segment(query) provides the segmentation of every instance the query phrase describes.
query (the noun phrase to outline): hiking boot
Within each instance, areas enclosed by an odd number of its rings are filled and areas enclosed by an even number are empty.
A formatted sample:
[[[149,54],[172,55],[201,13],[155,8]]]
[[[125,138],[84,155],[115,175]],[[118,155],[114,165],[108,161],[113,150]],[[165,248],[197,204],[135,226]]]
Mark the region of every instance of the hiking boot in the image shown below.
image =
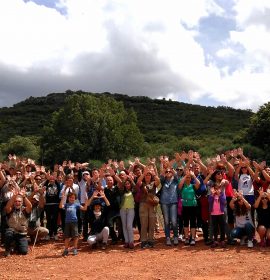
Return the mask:
[[[173,242],[173,243],[175,246],[179,244],[178,237],[174,237]]]
[[[74,248],[73,250],[73,254],[74,256],[78,254],[77,248]]]
[[[167,237],[166,240],[166,244],[167,246],[171,246],[172,245],[170,237]]]
[[[68,249],[65,249],[62,254],[62,256],[67,256],[68,254]]]
[[[190,243],[189,238],[185,238],[184,245],[189,245]]]
[[[6,250],[4,253],[5,258],[6,257],[9,257],[11,255],[10,250]]]
[[[146,241],[142,241],[141,243],[141,247],[142,249],[147,248],[149,247],[147,242]]]
[[[215,241],[211,244],[211,248],[215,248],[218,247],[218,243],[219,242]]]
[[[154,246],[154,242],[153,241],[149,241],[148,243],[148,247],[151,248],[155,247]]]

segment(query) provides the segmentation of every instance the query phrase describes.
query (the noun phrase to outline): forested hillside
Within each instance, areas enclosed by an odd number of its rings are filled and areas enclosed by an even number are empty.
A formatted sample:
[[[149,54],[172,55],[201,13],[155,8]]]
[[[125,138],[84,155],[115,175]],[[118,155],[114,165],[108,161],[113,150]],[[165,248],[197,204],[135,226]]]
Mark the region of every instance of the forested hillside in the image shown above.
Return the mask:
[[[101,94],[86,93],[97,97],[103,95],[113,97],[118,101],[122,101],[125,108],[133,108],[137,115],[139,127],[145,138],[145,142],[156,143],[165,142],[173,137],[181,138],[185,136],[189,136],[198,139],[204,136],[209,137],[224,137],[230,139],[234,138],[242,129],[247,127],[253,112],[246,110],[238,110],[226,107],[208,107],[163,100],[151,99],[147,97],[131,97],[126,95],[105,93]],[[40,137],[43,126],[49,124],[52,113],[62,107],[66,97],[75,93],[71,91],[63,93],[53,93],[43,97],[31,97],[22,102],[15,104],[13,107],[0,109],[0,142],[5,142],[10,138],[16,135],[27,136],[35,135]],[[85,94],[80,91],[75,94]]]

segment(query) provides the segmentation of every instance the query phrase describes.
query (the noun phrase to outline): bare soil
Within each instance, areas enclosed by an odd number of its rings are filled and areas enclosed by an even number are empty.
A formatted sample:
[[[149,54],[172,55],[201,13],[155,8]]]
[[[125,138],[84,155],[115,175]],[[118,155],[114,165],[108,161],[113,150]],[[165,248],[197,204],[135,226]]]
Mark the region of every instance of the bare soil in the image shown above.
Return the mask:
[[[63,240],[55,241],[42,241],[33,248],[30,244],[29,255],[23,256],[14,254],[7,258],[3,257],[4,249],[0,247],[0,279],[92,279],[198,279],[270,279],[270,247],[263,248],[256,246],[250,250],[245,246],[238,245],[212,249],[211,247],[205,246],[200,236],[195,246],[184,246],[183,242],[176,246],[169,247],[165,245],[164,233],[162,232],[156,236],[156,243],[154,248],[140,249],[140,243],[136,241],[135,249],[125,249],[122,244],[113,245],[109,245],[105,251],[98,248],[94,250],[90,249],[87,243],[80,240],[79,245],[79,255],[73,256],[71,252],[67,257],[62,257],[63,247]],[[138,234],[135,234],[135,241],[138,240]]]

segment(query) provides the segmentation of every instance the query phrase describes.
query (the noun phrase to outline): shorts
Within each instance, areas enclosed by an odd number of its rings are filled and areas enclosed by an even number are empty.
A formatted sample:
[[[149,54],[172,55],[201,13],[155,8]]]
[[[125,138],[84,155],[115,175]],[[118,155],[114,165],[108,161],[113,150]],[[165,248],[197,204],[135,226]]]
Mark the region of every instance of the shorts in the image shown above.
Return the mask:
[[[76,222],[72,222],[74,223],[65,223],[65,225],[64,234],[65,238],[72,238],[77,237],[79,236],[78,231],[78,223]]]

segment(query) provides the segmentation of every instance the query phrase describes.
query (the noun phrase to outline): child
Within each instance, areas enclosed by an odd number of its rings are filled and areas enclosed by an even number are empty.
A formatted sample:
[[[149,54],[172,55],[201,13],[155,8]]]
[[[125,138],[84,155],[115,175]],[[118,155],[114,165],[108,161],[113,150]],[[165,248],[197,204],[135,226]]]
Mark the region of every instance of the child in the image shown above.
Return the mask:
[[[214,242],[211,247],[217,247],[218,245],[217,239],[218,235],[218,231],[220,231],[220,237],[221,247],[225,248],[225,219],[224,210],[226,206],[226,199],[225,192],[221,190],[221,188],[216,185],[214,185],[210,190],[211,192],[208,198],[209,204],[209,211],[211,215],[211,219],[212,223],[211,224],[212,228],[211,232],[213,232],[214,238]],[[212,239],[212,236],[209,238]]]
[[[73,251],[73,255],[77,255],[78,253],[77,249],[78,239],[78,219],[76,213],[78,209],[85,211],[86,211],[87,207],[89,204],[89,199],[86,204],[82,207],[79,203],[75,202],[76,198],[76,194],[73,192],[68,193],[67,198],[68,203],[63,203],[66,199],[66,193],[64,190],[63,194],[59,207],[60,208],[65,210],[65,226],[64,233],[65,239],[64,241],[65,247],[64,251],[62,255],[65,256],[69,255],[68,254],[68,250],[70,241],[72,239],[74,240]]]

